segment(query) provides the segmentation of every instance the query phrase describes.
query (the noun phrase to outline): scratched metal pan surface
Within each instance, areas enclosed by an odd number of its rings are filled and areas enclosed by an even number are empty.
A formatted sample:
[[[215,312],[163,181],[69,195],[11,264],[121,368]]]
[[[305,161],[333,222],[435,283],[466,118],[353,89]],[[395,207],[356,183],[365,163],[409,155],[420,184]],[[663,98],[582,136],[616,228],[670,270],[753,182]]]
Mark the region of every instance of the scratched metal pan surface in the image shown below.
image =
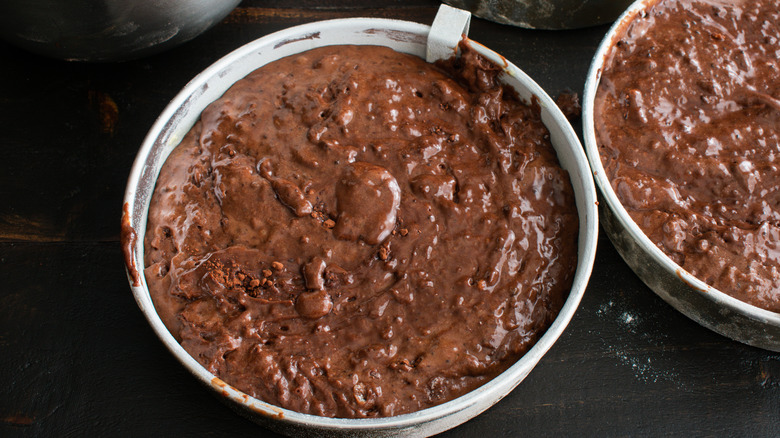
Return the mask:
[[[631,4],[632,0],[445,0],[445,2],[456,7],[470,10],[476,16],[500,23],[526,28],[556,30],[582,28],[612,22]]]
[[[585,148],[591,164],[595,180],[606,204],[601,206],[602,224],[610,239],[626,262],[648,287],[673,307],[698,323],[722,335],[749,345],[774,351],[780,351],[780,314],[751,305],[730,296],[708,285],[686,271],[667,256],[651,241],[631,218],[614,191],[606,174],[599,155],[594,124],[594,101],[606,56],[622,27],[647,7],[649,0],[640,0],[634,3],[615,23],[606,35],[595,55],[586,82],[583,100],[583,124]]]
[[[490,407],[520,383],[559,337],[573,316],[583,295],[594,261],[598,230],[595,188],[585,155],[571,126],[549,96],[525,74],[498,54],[476,43],[470,43],[478,52],[505,68],[504,80],[515,88],[523,99],[530,101],[534,95],[542,107],[542,119],[550,132],[553,145],[563,166],[569,173],[573,185],[579,216],[578,264],[571,292],[558,317],[535,345],[511,367],[490,382],[455,400],[417,412],[387,418],[365,419],[324,418],[283,409],[254,398],[229,385],[210,373],[186,352],[165,327],[155,310],[143,273],[143,233],[146,228],[148,208],[159,172],[166,158],[193,125],[207,105],[221,96],[232,84],[263,65],[283,57],[321,46],[341,44],[368,44],[388,46],[396,50],[425,58],[429,26],[397,20],[355,18],[312,23],[283,30],[250,43],[229,54],[195,77],[172,101],[155,123],[142,145],[131,172],[125,196],[123,228],[129,230],[126,253],[129,280],[137,303],[158,336],[174,356],[200,381],[213,390],[238,412],[267,427],[281,433],[298,436],[421,436],[435,434],[459,425]]]

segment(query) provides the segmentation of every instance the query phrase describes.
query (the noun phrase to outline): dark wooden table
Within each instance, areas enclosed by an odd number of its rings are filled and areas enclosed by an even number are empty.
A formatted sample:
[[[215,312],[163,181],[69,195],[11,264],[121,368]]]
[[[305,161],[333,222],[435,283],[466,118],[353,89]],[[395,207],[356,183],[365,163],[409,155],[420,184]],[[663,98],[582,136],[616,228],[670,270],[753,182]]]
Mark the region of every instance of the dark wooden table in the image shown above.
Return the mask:
[[[0,305],[0,436],[269,436],[274,434],[233,413],[184,370],[157,339],[131,297],[119,248],[119,222],[126,179],[142,139],[168,101],[198,72],[240,45],[286,27],[316,20],[355,16],[387,17],[431,23],[438,2],[372,1],[258,0],[246,1],[218,26],[183,46],[149,58],[117,64],[78,64],[46,59],[0,43]],[[739,344],[702,328],[664,303],[639,281],[602,234],[593,275],[581,306],[562,337],[522,384],[495,407],[444,436],[624,436],[629,435],[780,436],[780,355]],[[607,27],[558,32],[525,30],[473,19],[470,36],[502,54],[532,76],[553,97],[566,88],[581,92],[590,60]]]

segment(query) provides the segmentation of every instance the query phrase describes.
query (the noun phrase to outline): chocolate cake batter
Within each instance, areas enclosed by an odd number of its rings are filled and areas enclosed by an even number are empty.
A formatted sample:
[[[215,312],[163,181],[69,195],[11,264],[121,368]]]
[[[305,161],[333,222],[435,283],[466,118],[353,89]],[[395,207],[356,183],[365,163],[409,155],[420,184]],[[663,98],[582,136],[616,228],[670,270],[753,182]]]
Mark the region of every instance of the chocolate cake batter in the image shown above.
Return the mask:
[[[150,208],[145,243],[146,276],[157,311],[173,335],[191,355],[216,376],[251,395],[284,408],[322,416],[351,417],[393,416],[426,408],[465,394],[508,368],[539,338],[559,312],[570,288],[577,259],[578,220],[568,174],[559,167],[538,107],[521,104],[513,92],[498,84],[499,69],[465,47],[462,59],[438,67],[382,47],[339,46],[320,48],[268,64],[235,84],[222,98],[210,105],[162,169]]]
[[[636,223],[660,248],[687,271],[716,288],[739,299],[770,311],[780,312],[780,122],[780,1],[668,0],[653,3],[622,29],[606,60],[595,102],[595,124],[602,160],[614,190]]]

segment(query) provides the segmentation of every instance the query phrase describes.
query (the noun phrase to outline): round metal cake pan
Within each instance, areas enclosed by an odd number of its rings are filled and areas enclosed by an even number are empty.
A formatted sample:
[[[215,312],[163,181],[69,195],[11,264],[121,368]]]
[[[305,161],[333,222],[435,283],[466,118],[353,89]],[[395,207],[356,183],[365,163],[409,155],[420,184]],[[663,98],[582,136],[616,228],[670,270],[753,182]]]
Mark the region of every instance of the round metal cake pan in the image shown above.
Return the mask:
[[[503,373],[470,393],[446,403],[416,412],[387,418],[355,419],[324,418],[283,409],[256,399],[231,386],[210,373],[185,351],[163,324],[154,307],[143,273],[143,234],[146,228],[148,208],[159,172],[166,158],[197,120],[205,107],[218,98],[234,83],[259,67],[280,58],[321,46],[343,44],[381,45],[424,58],[429,26],[415,23],[385,19],[353,18],[312,23],[277,32],[243,46],[215,63],[192,80],[172,101],[162,113],[143,142],[130,175],[125,196],[123,223],[123,238],[129,280],[135,299],[157,335],[176,358],[200,381],[218,393],[236,410],[255,421],[278,432],[298,436],[420,436],[434,434],[457,426],[492,406],[520,383],[559,337],[575,313],[586,287],[594,261],[598,230],[595,189],[585,155],[571,126],[549,96],[525,74],[498,54],[474,42],[469,42],[477,51],[504,68],[503,79],[517,90],[521,98],[529,102],[535,98],[540,105],[542,119],[550,132],[552,142],[562,165],[569,173],[574,190],[579,217],[578,263],[571,291],[557,318],[535,345],[520,359]]]
[[[780,314],[751,305],[730,296],[708,285],[686,271],[673,261],[652,242],[632,219],[617,197],[605,172],[598,150],[594,122],[594,100],[608,52],[617,36],[637,14],[642,12],[653,1],[639,0],[632,4],[614,24],[606,35],[596,53],[586,81],[583,100],[583,126],[585,147],[595,179],[606,205],[602,207],[602,224],[610,239],[623,258],[645,284],[670,305],[703,326],[732,339],[757,347],[780,352]]]

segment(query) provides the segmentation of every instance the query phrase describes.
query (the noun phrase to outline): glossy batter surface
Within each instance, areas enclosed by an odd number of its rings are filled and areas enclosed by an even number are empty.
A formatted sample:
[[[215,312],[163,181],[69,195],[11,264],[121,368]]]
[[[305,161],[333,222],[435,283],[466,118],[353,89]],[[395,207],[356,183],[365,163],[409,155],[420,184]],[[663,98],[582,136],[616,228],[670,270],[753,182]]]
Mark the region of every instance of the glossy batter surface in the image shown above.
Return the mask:
[[[780,1],[666,0],[653,3],[623,29],[609,53],[595,101],[595,124],[602,160],[614,190],[636,223],[666,254],[692,274],[727,294],[762,308],[780,313],[780,99]]]
[[[151,204],[145,242],[146,276],[157,311],[174,336],[191,355],[219,378],[258,398],[292,410],[324,416],[351,417],[391,416],[418,410],[455,398],[488,381],[515,362],[551,324],[568,294],[576,264],[578,221],[568,174],[559,167],[537,107],[523,105],[497,82],[499,69],[466,48],[461,59],[441,67],[381,47],[339,46],[320,48],[271,63],[248,75],[208,108],[162,169]]]

